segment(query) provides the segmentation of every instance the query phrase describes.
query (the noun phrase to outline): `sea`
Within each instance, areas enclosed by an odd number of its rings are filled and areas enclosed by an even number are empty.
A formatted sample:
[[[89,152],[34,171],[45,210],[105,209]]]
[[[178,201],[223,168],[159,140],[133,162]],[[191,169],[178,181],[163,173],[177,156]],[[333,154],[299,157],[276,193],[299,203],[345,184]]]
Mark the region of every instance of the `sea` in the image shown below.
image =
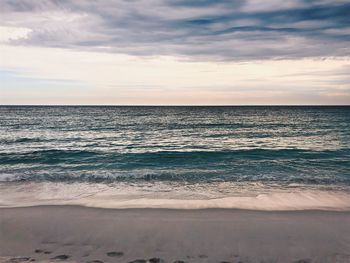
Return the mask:
[[[111,208],[168,208],[185,209],[208,208],[230,208],[268,210],[300,210],[307,209],[350,210],[350,106],[0,106],[0,207],[9,207],[43,205],[78,205]]]

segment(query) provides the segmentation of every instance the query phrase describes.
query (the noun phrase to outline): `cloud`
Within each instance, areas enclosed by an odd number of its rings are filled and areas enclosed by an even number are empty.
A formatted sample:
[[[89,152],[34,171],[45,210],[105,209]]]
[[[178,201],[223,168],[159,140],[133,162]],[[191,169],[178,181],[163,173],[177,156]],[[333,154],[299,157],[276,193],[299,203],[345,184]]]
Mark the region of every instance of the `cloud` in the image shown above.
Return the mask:
[[[6,27],[0,26],[0,43],[5,43],[12,42],[10,41],[26,38],[28,38],[29,33],[33,30],[31,30],[27,28],[11,27]]]
[[[138,57],[127,55],[99,52],[71,50],[59,48],[48,48],[0,45],[0,104],[227,104],[347,104],[350,100],[349,73],[349,59],[343,58],[331,59],[258,60],[234,62],[200,61],[181,61],[176,57]]]
[[[90,51],[98,51],[146,56],[165,55],[204,60],[245,60],[268,59],[290,59],[312,57],[350,56],[350,37],[348,33],[350,29],[350,5],[348,1],[332,0],[271,0],[267,1],[247,0],[187,0],[135,0],[131,1],[115,0],[80,1],[76,0],[17,0],[2,0],[0,13],[2,26],[24,28],[32,31],[25,38],[11,39],[11,45],[24,45],[65,48]]]

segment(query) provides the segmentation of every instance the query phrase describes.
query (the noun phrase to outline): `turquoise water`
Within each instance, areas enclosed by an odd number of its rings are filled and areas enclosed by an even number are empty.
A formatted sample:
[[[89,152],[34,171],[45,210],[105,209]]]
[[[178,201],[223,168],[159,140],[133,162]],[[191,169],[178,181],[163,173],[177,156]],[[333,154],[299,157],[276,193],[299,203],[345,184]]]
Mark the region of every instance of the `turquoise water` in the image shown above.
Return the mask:
[[[104,183],[150,181],[172,181],[180,183],[241,182],[256,182],[286,185],[294,183],[308,185],[350,185],[350,107],[189,107],[74,107],[0,106],[0,181],[61,182],[90,182]]]

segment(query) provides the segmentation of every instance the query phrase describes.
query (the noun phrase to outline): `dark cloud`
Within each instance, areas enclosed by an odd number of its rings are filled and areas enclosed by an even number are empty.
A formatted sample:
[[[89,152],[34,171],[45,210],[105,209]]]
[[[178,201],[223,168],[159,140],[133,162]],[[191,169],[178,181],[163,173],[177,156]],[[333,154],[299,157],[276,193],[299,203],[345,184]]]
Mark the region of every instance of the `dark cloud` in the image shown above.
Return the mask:
[[[180,6],[189,7],[204,8],[209,6],[222,5],[228,5],[231,7],[236,7],[241,6],[245,3],[244,2],[243,0],[238,0],[234,1],[230,0],[215,0],[217,1],[211,0],[167,0],[166,3],[173,6]]]
[[[226,0],[147,0],[121,1],[105,0],[87,1],[69,0],[2,0],[1,5],[1,25],[27,27],[33,30],[28,39],[15,40],[13,44],[60,47],[93,50],[101,50],[105,52],[117,52],[140,55],[172,55],[208,59],[231,60],[270,59],[312,57],[348,56],[350,52],[350,2],[338,0],[271,0],[267,1],[245,0],[230,1]]]

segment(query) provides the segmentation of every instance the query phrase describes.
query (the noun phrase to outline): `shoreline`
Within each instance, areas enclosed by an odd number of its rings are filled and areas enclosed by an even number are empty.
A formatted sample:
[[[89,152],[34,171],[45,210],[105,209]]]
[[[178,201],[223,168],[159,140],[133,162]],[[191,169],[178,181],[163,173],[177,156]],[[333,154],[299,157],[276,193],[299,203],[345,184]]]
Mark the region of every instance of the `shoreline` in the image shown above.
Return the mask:
[[[110,209],[60,205],[13,208],[0,208],[0,262],[22,262],[10,259],[22,257],[39,262],[61,261],[68,262],[94,262],[130,262],[137,259],[161,258],[166,262],[174,262],[180,260],[187,262],[339,262],[350,262],[350,212],[310,210],[296,211],[261,211],[213,208],[209,209],[161,209],[157,208],[127,209]],[[52,259],[61,255],[67,255],[66,259]]]
[[[30,207],[42,205],[76,205],[86,207],[113,209],[145,208],[180,209],[194,210],[199,209],[237,209],[257,211],[302,211],[306,210],[339,211],[350,211],[350,188],[337,188],[315,189],[300,185],[284,189],[272,188],[262,185],[242,185],[231,183],[218,183],[195,185],[175,185],[164,182],[146,182],[134,185],[125,183],[115,184],[99,184],[77,183],[71,184],[65,183],[40,182],[36,183],[0,183],[0,208],[13,207]]]
[[[297,213],[318,213],[316,212],[325,213],[329,213],[350,214],[350,210],[344,209],[345,210],[337,209],[322,209],[312,208],[308,209],[274,210],[252,209],[240,208],[224,208],[220,207],[198,208],[182,208],[160,207],[102,207],[88,206],[77,204],[35,204],[37,205],[15,206],[0,206],[0,211],[4,210],[21,209],[25,209],[46,208],[50,209],[59,208],[66,207],[64,208],[89,209],[93,210],[120,211],[120,212],[127,211],[171,211],[175,212],[188,211],[225,211],[244,212],[263,213]]]

